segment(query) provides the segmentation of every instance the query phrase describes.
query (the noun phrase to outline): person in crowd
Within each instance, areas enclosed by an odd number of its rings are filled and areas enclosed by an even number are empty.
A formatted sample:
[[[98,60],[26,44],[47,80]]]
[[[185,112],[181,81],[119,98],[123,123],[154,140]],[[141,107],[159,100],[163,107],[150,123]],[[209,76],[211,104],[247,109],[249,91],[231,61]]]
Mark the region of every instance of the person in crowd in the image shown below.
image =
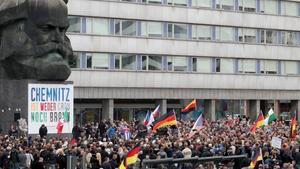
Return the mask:
[[[45,138],[46,137],[48,132],[47,128],[43,123],[39,129],[39,134],[41,139]]]

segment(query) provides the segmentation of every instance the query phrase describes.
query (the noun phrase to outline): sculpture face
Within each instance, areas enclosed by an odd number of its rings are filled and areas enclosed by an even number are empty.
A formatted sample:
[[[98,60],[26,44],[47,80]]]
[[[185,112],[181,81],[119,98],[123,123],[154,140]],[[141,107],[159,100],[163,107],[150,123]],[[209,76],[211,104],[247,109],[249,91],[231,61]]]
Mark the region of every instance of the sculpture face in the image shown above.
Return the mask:
[[[0,62],[2,69],[0,74],[0,78],[15,79],[26,79],[49,80],[66,80],[71,72],[68,64],[69,60],[73,58],[72,50],[69,39],[66,36],[66,31],[68,27],[68,17],[66,4],[61,0],[26,0],[28,11],[24,19],[19,19],[14,22],[4,26],[0,26],[1,41],[0,42],[0,52],[3,52],[2,57],[0,54]]]

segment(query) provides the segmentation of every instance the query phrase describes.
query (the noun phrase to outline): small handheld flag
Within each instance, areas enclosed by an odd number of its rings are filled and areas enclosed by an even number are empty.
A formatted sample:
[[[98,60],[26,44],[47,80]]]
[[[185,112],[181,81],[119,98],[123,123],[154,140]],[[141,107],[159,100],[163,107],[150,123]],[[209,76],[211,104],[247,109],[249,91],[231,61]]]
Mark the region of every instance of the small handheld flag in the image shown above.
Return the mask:
[[[124,159],[119,167],[119,169],[127,169],[129,165],[136,163],[137,159],[138,159],[138,155],[141,149],[140,144],[139,142],[132,150],[128,152],[126,158]]]
[[[256,167],[258,161],[262,161],[263,159],[262,150],[260,149],[256,151],[252,159],[250,164],[250,168],[252,169]]]
[[[144,120],[144,124],[145,126],[149,126],[154,122],[154,118],[153,113],[151,113],[148,109],[148,111]]]
[[[160,105],[158,105],[152,113],[152,114],[154,118],[159,116],[160,109]]]

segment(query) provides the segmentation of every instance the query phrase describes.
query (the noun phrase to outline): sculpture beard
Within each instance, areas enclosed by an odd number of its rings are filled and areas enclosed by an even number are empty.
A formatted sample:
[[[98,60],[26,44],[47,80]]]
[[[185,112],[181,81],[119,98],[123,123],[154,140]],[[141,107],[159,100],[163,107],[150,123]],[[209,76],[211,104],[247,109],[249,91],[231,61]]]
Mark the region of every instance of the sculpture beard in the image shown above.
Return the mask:
[[[0,55],[0,59],[2,67],[6,73],[5,78],[10,79],[33,79],[40,80],[57,81],[66,80],[69,76],[71,72],[68,61],[73,58],[73,54],[69,39],[65,35],[65,41],[61,44],[53,42],[49,42],[45,44],[41,45],[36,45],[25,32],[19,30],[10,32],[12,29],[5,33],[17,33],[13,36],[8,35],[10,34],[2,34],[2,43],[0,46],[0,50],[4,56]],[[15,39],[11,38],[15,37]]]

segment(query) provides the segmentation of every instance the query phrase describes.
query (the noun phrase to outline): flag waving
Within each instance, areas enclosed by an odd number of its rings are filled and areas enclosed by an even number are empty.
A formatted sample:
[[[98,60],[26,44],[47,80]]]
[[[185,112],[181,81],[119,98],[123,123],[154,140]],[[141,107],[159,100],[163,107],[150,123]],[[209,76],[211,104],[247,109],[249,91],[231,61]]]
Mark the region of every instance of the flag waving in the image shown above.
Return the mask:
[[[254,133],[258,127],[264,126],[265,124],[265,120],[262,112],[261,112],[258,117],[255,123],[251,128],[251,130],[250,128],[251,132],[253,132]]]
[[[152,113],[152,114],[154,118],[159,116],[160,109],[160,105],[158,105]]]
[[[256,167],[258,161],[262,161],[263,159],[263,157],[261,149],[260,148],[255,152],[250,164],[250,168],[252,169]]]
[[[196,109],[196,99],[195,99],[190,103],[185,107],[185,108],[180,111],[183,113],[187,113],[191,111]]]
[[[291,125],[290,136],[292,139],[296,138],[297,134],[297,123],[296,116],[295,114],[291,121]]]
[[[265,125],[267,125],[276,120],[276,117],[274,112],[272,108],[268,111],[268,113],[265,119]]]
[[[204,120],[202,114],[200,114],[200,115],[196,121],[192,129],[192,131],[195,130],[201,130],[204,126],[203,122],[204,124]]]
[[[153,126],[152,131],[156,131],[157,129],[162,128],[168,126],[176,126],[177,124],[176,115],[174,111],[174,110],[162,116],[153,123]]]
[[[129,165],[136,163],[136,162],[138,159],[138,155],[141,149],[140,144],[139,142],[132,150],[128,152],[126,158],[124,158],[124,159],[119,167],[119,169],[127,169]]]
[[[153,113],[151,113],[148,109],[148,111],[144,120],[144,124],[145,126],[149,126],[154,122],[154,118]]]

